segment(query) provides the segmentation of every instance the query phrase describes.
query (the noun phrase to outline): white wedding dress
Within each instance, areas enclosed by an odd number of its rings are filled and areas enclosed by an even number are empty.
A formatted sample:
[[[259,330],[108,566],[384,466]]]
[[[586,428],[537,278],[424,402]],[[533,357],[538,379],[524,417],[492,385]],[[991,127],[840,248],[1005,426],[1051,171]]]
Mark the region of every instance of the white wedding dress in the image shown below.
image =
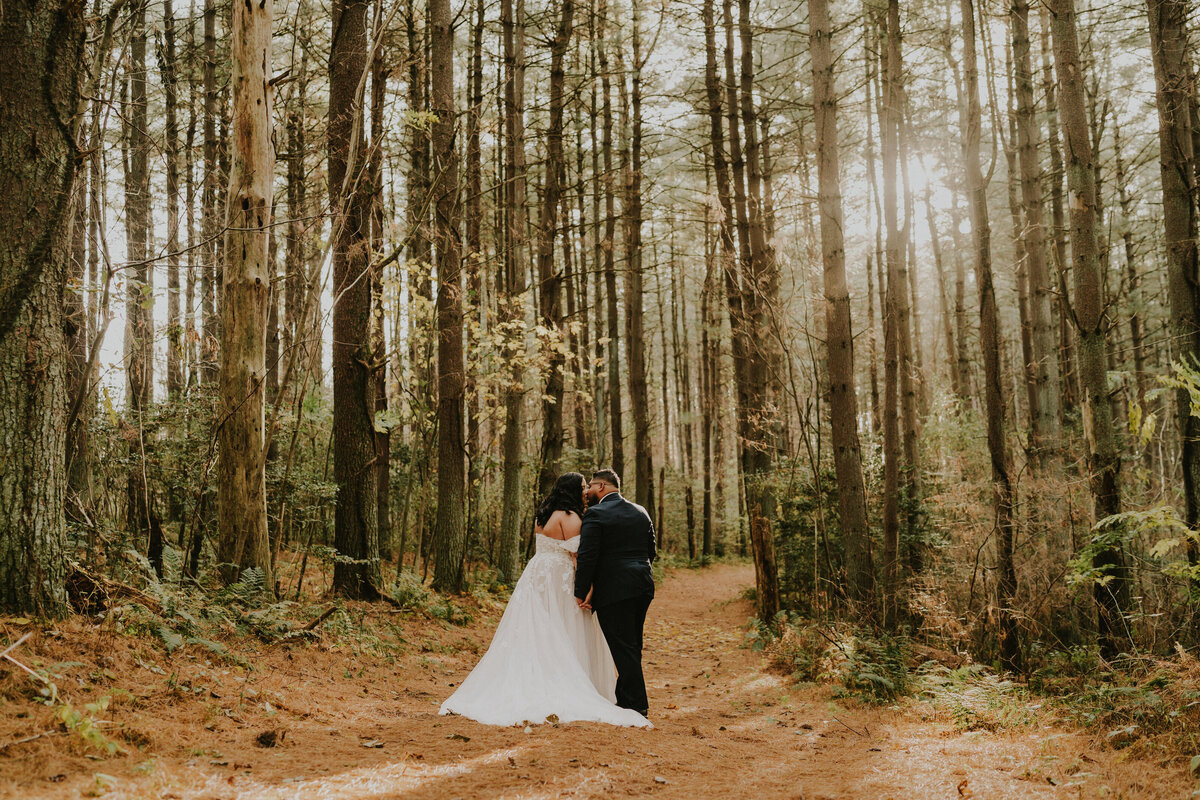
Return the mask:
[[[486,653],[450,698],[442,704],[439,714],[458,714],[485,724],[506,726],[524,723],[541,723],[554,714],[559,722],[594,721],[617,725],[645,727],[651,725],[639,712],[615,706],[616,671],[611,653],[595,616],[577,606],[574,596],[574,563],[571,554],[578,551],[579,537],[563,541],[536,533],[536,551],[517,583]]]

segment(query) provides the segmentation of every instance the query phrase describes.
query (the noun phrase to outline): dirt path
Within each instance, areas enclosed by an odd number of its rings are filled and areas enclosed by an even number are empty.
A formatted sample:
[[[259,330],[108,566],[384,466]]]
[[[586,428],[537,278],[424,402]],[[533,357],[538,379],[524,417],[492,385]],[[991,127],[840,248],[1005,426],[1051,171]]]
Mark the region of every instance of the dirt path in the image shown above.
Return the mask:
[[[104,787],[93,771],[113,775],[105,796],[181,798],[541,798],[652,795],[664,798],[948,798],[1187,797],[1191,787],[1186,770],[1123,762],[1117,753],[1098,751],[1085,737],[1052,728],[962,733],[897,710],[847,708],[830,701],[828,689],[790,687],[785,679],[763,672],[763,657],[740,646],[749,607],[739,594],[754,578],[751,567],[718,566],[703,570],[674,572],[663,584],[648,620],[646,664],[655,729],[644,732],[586,723],[532,728],[495,728],[437,715],[438,705],[476,661],[495,619],[427,640],[393,664],[380,664],[365,653],[329,652],[326,660],[294,667],[287,654],[263,653],[267,666],[252,684],[244,678],[237,712],[221,714],[233,677],[214,689],[202,720],[191,703],[180,703],[174,719],[149,700],[144,711],[129,710],[124,721],[147,730],[144,752],[117,762],[92,763],[33,749],[22,757],[0,761],[0,773],[13,797],[72,797]],[[266,728],[286,732],[277,747],[256,747],[255,736]],[[198,687],[202,673],[182,679]]]

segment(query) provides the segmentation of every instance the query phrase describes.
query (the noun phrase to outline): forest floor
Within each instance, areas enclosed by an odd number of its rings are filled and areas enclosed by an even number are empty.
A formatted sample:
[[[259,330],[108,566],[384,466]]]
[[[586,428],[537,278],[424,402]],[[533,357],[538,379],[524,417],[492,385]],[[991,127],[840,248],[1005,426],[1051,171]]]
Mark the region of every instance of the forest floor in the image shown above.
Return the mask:
[[[489,640],[501,606],[481,601],[465,627],[365,604],[352,608],[361,630],[390,630],[402,646],[375,648],[369,635],[348,641],[330,636],[313,644],[265,645],[245,636],[241,654],[255,669],[238,668],[193,645],[166,655],[152,643],[73,621],[42,635],[32,652],[43,664],[58,658],[63,692],[78,700],[110,696],[109,707],[94,714],[125,752],[103,757],[90,754],[80,736],[62,734],[49,709],[12,691],[22,674],[0,674],[7,686],[0,709],[0,798],[128,797],[133,798],[541,798],[655,795],[664,798],[1072,798],[1186,798],[1195,788],[1186,763],[1142,761],[1037,712],[1026,724],[995,731],[963,731],[917,702],[882,708],[836,698],[830,686],[798,686],[769,670],[765,656],[743,645],[750,606],[742,593],[754,580],[751,566],[718,564],[705,569],[672,571],[661,586],[647,623],[645,660],[655,728],[641,731],[586,723],[499,728],[436,714],[441,701],[468,672]]]

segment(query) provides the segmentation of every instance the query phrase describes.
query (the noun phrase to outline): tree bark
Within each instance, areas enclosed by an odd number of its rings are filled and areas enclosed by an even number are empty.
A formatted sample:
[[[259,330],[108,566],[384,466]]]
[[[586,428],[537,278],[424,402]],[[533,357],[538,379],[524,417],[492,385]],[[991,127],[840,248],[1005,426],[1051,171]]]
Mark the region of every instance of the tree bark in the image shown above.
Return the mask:
[[[559,225],[559,209],[562,192],[561,178],[564,170],[563,133],[565,69],[564,59],[572,38],[574,0],[563,0],[558,28],[550,46],[551,54],[549,96],[549,125],[546,136],[547,152],[539,225],[538,258],[539,293],[542,324],[554,338],[551,343],[542,407],[543,429],[540,464],[539,496],[546,496],[552,488],[560,470],[564,440],[563,412],[565,359],[563,354],[566,336],[562,303],[562,279],[555,267],[554,247]]]
[[[0,107],[0,214],[6,222],[0,229],[0,452],[4,453],[5,469],[0,472],[0,611],[59,618],[69,611],[65,587],[67,545],[64,517],[66,431],[63,424],[67,396],[62,287],[68,268],[72,193],[79,153],[74,127],[66,122],[79,106],[86,25],[82,1],[6,5],[0,19],[0,84],[6,93]]]
[[[176,401],[181,397],[184,383],[182,333],[180,317],[179,202],[179,149],[177,116],[178,96],[176,74],[176,43],[172,0],[164,0],[163,19],[164,50],[159,53],[165,93],[165,132],[164,154],[166,160],[167,254],[167,400]]]
[[[618,291],[615,264],[615,242],[616,220],[615,202],[617,174],[613,162],[613,121],[611,76],[609,66],[607,42],[607,0],[599,0],[597,28],[598,43],[597,50],[600,69],[602,92],[602,122],[601,131],[603,156],[605,216],[602,246],[603,251],[607,337],[607,390],[609,405],[609,421],[611,448],[610,466],[619,475],[624,475],[624,441],[622,397],[620,371],[620,323],[618,315]]]
[[[625,190],[623,213],[626,228],[625,247],[627,265],[625,287],[625,343],[627,358],[627,384],[633,417],[635,462],[634,471],[635,501],[651,514],[655,512],[653,455],[650,435],[649,400],[647,380],[646,349],[643,328],[643,264],[642,241],[643,208],[642,185],[642,156],[641,69],[643,64],[640,43],[640,17],[639,0],[632,0],[632,61],[630,68],[627,117],[630,135],[625,166]],[[625,78],[620,66],[623,60],[618,53],[618,75],[621,82],[622,95],[625,100]]]
[[[373,351],[379,355],[375,364],[375,415],[387,414],[388,409],[387,379],[388,350],[385,338],[385,282],[381,262],[383,258],[385,217],[383,176],[384,142],[384,109],[389,71],[386,51],[382,43],[383,4],[375,3],[373,19],[373,35],[382,42],[377,46],[371,66],[371,120],[369,168],[370,176],[370,245],[372,272],[370,278]],[[392,539],[390,496],[390,428],[384,425],[375,425],[375,468],[377,475],[377,498],[378,540],[381,553],[390,554]]]
[[[202,383],[213,384],[217,379],[217,361],[220,338],[219,319],[216,302],[217,281],[217,240],[220,234],[221,221],[218,216],[218,188],[220,181],[218,159],[217,119],[218,107],[218,92],[216,76],[216,0],[204,0],[203,24],[204,28],[204,56],[203,77],[204,93],[203,140],[204,180],[202,194],[202,275],[201,279],[202,335],[199,357]]]
[[[1195,366],[1194,358],[1200,357],[1200,296],[1197,286],[1200,269],[1197,247],[1197,164],[1193,112],[1195,77],[1189,59],[1187,21],[1190,5],[1183,0],[1147,0],[1150,36],[1156,82],[1156,96],[1159,120],[1160,161],[1171,336],[1180,361]],[[1180,435],[1186,523],[1194,532],[1200,523],[1200,418],[1193,413],[1187,391],[1177,389],[1175,402]],[[1200,562],[1200,549],[1194,539],[1189,539],[1187,553],[1192,566]],[[1136,288],[1132,262],[1127,255],[1131,295]],[[1140,332],[1135,329],[1135,357],[1140,357]],[[1135,313],[1130,324],[1136,325],[1139,319]]]
[[[1001,333],[991,266],[991,237],[987,206],[987,186],[980,163],[981,116],[977,70],[975,12],[972,0],[960,0],[964,42],[964,72],[967,106],[967,124],[963,140],[964,163],[975,254],[975,268],[980,304],[980,340],[984,363],[986,419],[986,435],[991,464],[998,557],[997,587],[1002,661],[1008,669],[1017,670],[1021,664],[1021,654],[1013,606],[1016,584],[1013,556],[1014,527],[1010,454],[1004,428],[1007,401],[1000,360]]]
[[[162,569],[161,528],[155,517],[146,466],[150,444],[145,430],[146,414],[153,402],[153,271],[149,262],[152,230],[149,161],[151,144],[148,131],[146,52],[146,2],[137,0],[130,10],[131,35],[130,44],[128,119],[128,156],[125,182],[127,254],[124,353],[126,368],[126,412],[137,435],[131,442],[131,467],[128,477],[127,523],[129,532],[138,542],[145,536],[148,558],[161,577]]]
[[[465,470],[463,312],[461,254],[459,223],[458,155],[455,148],[454,43],[453,18],[449,0],[429,0],[431,38],[431,110],[434,116],[431,147],[434,179],[430,189],[434,210],[433,236],[439,284],[437,299],[438,352],[437,364],[438,406],[438,468],[436,533],[437,557],[433,586],[440,591],[458,591],[462,588],[465,547]]]
[[[244,569],[260,569],[268,593],[274,592],[266,507],[264,410],[265,404],[267,306],[274,271],[268,257],[273,188],[272,95],[270,85],[272,6],[269,2],[234,4],[231,47],[233,111],[227,241],[224,250],[228,260],[223,273],[221,370],[219,376],[221,411],[218,487],[219,505],[219,534],[218,559],[224,579],[232,583]]]
[[[1041,172],[1038,154],[1038,135],[1033,88],[1033,72],[1028,24],[1029,8],[1028,0],[1014,0],[1011,12],[1017,141],[1024,226],[1021,237],[1029,288],[1029,315],[1033,361],[1031,368],[1036,406],[1030,409],[1033,457],[1038,460],[1046,456],[1053,457],[1059,449],[1059,420],[1061,416],[1059,390],[1061,381],[1051,305],[1052,286],[1046,254]]]
[[[1049,181],[1054,272],[1051,281],[1058,293],[1057,312],[1059,362],[1061,379],[1060,404],[1060,417],[1079,404],[1079,379],[1075,356],[1069,309],[1065,301],[1070,265],[1067,260],[1067,226],[1064,204],[1063,184],[1064,174],[1063,154],[1060,136],[1061,129],[1058,108],[1058,93],[1053,74],[1050,22],[1050,11],[1044,2],[1040,7],[1042,47],[1043,92],[1046,99],[1047,141],[1050,158],[1050,168],[1044,177]]]
[[[1120,462],[1107,386],[1107,329],[1097,237],[1095,174],[1083,88],[1083,76],[1079,55],[1074,0],[1050,0],[1051,25],[1066,157],[1066,175],[1072,199],[1070,211],[1073,286],[1072,315],[1078,336],[1079,364],[1083,402],[1083,422],[1096,521],[1120,513],[1121,507],[1119,476]],[[1105,580],[1094,583],[1094,595],[1098,610],[1099,644],[1106,659],[1117,654],[1128,641],[1125,613],[1129,593],[1123,548],[1117,540],[1096,550],[1092,565]]]
[[[336,240],[333,247],[333,320],[334,480],[338,487],[335,514],[335,546],[341,558],[334,564],[333,589],[350,598],[373,599],[379,595],[380,577],[374,423],[375,394],[372,343],[368,240],[368,205],[370,192],[364,169],[363,99],[357,88],[367,67],[367,0],[335,0],[332,9],[333,22],[329,74],[328,179]]]
[[[524,3],[518,0],[502,0],[500,10],[504,52],[505,169],[503,194],[504,222],[503,272],[498,283],[502,285],[501,320],[509,326],[505,344],[507,356],[513,364],[504,392],[505,424],[503,444],[503,498],[498,567],[501,581],[514,585],[520,574],[521,522],[525,513],[521,474],[521,458],[523,435],[523,370],[518,364],[524,343],[523,324],[523,295],[525,291],[526,256],[526,168],[524,115],[525,67],[524,53],[525,41]]]
[[[818,147],[817,158],[825,303],[827,363],[831,435],[838,486],[839,518],[846,547],[850,594],[861,613],[871,620],[875,615],[874,571],[867,516],[866,497],[857,424],[857,402],[850,299],[846,278],[837,120],[837,93],[833,70],[832,29],[827,0],[809,0],[810,30],[810,50],[812,62],[814,118]]]
[[[884,486],[883,530],[883,607],[885,626],[894,627],[898,624],[900,610],[899,565],[899,514],[901,438],[900,427],[900,385],[905,368],[902,362],[902,330],[907,329],[907,316],[901,312],[907,297],[906,282],[901,279],[899,260],[902,256],[897,208],[897,115],[899,111],[899,8],[896,0],[889,0],[884,21],[886,48],[882,69],[883,114],[881,121],[885,240],[885,253],[887,264],[886,294],[883,313],[885,345],[884,362],[885,380],[883,422]]]

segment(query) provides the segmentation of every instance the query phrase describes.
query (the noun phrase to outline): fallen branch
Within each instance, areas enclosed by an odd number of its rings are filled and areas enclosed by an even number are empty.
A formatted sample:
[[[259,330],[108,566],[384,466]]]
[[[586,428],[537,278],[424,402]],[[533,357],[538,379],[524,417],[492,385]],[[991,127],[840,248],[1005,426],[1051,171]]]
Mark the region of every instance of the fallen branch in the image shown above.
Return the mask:
[[[832,718],[844,727],[845,727],[852,732],[861,737],[869,735],[869,729],[864,727],[865,732],[861,733],[838,718],[838,717],[834,716]]]
[[[338,610],[338,606],[334,605],[329,608],[318,617],[303,627],[302,630],[310,633]]]
[[[315,638],[318,636],[314,630],[341,608],[337,605],[333,605],[316,618],[301,628],[294,629],[285,633],[270,644],[276,644],[297,639],[306,638]]]
[[[10,653],[17,647],[30,637],[33,633],[27,633],[11,645],[0,654],[0,659],[6,660],[13,664],[33,677],[41,682],[52,686],[51,682],[44,676],[36,672],[24,664],[13,657]]]
[[[55,735],[63,732],[54,728],[40,733],[29,736],[0,745],[0,753],[11,747],[30,742],[43,737]]]

